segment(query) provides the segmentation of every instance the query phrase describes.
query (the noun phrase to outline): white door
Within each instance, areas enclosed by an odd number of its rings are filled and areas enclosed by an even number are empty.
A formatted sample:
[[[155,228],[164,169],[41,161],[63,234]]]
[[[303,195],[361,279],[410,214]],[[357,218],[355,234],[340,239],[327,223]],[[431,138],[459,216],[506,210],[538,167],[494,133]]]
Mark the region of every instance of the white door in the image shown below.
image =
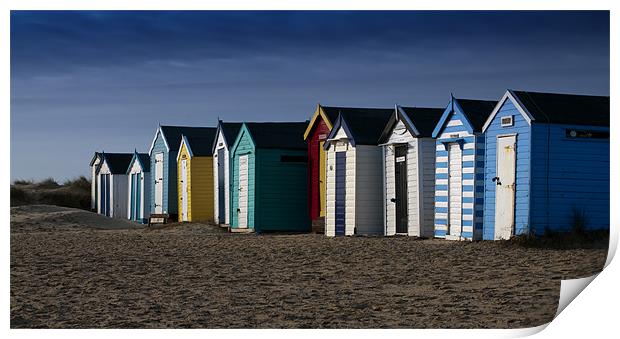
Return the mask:
[[[462,221],[462,151],[459,144],[455,143],[450,143],[448,152],[449,166],[448,170],[449,174],[449,196],[448,219],[448,235],[460,237],[462,228],[461,219]]]
[[[239,190],[238,194],[239,198],[238,206],[239,204],[238,213],[238,228],[248,228],[248,221],[247,223],[248,216],[248,155],[243,155],[239,157]]]
[[[515,179],[516,157],[516,136],[497,137],[497,162],[496,169],[498,178],[496,182],[495,219],[495,239],[508,239],[513,235],[514,225],[515,199]]]
[[[154,213],[159,214],[163,213],[163,166],[164,164],[163,153],[157,153],[155,156],[155,173],[154,177],[155,183],[155,195],[154,199],[155,207]]]
[[[187,169],[187,160],[183,159],[181,163],[181,184],[182,198],[181,196],[182,202],[182,221],[188,221],[188,192]]]

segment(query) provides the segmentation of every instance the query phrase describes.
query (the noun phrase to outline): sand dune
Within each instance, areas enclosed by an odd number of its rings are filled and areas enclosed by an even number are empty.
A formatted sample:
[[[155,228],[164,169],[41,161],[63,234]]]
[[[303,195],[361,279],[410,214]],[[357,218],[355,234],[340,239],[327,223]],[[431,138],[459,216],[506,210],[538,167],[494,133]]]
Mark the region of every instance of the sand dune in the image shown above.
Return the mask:
[[[79,213],[71,210],[40,206],[29,209],[12,209],[11,260],[11,328],[154,328],[183,327],[206,328],[288,328],[293,327],[334,328],[402,327],[413,328],[528,327],[545,323],[553,318],[557,307],[560,279],[588,276],[603,268],[606,248],[565,250],[530,249],[499,242],[454,242],[405,238],[361,237],[329,238],[319,235],[264,235],[223,233],[217,226],[198,224],[177,224],[154,230],[136,228],[128,223]]]

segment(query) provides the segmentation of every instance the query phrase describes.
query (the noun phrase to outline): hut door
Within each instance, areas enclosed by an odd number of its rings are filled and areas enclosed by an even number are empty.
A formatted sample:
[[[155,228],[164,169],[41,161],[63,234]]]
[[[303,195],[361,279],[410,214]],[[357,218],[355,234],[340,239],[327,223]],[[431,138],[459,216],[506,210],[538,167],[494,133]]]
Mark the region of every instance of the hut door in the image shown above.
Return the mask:
[[[154,213],[159,214],[163,213],[163,175],[164,163],[163,153],[156,153],[155,156],[155,173],[154,177],[155,187],[154,191],[155,195],[154,200]]]
[[[455,143],[450,143],[448,147],[448,174],[449,179],[448,186],[449,191],[448,224],[447,235],[457,236],[461,236],[462,222],[462,151],[459,144]]]
[[[515,193],[515,176],[516,154],[515,146],[516,144],[516,136],[506,136],[497,138],[497,175],[496,181],[495,214],[495,239],[509,239],[513,234],[514,225]]]
[[[336,188],[335,209],[335,235],[345,235],[345,224],[346,202],[346,152],[336,152],[336,163],[335,184]]]
[[[103,214],[109,217],[110,215],[110,174],[104,174],[100,176],[103,182],[102,185],[102,194],[101,203],[103,207],[102,210],[102,214]]]
[[[187,160],[183,159],[181,163],[182,165],[181,170],[182,198],[182,221],[189,221],[188,218],[188,191],[187,168]]]
[[[323,149],[325,141],[319,141],[319,151],[318,149],[319,157],[319,162],[318,166],[319,174],[319,217],[325,217],[326,193],[326,161],[325,163],[326,155],[326,151]]]
[[[243,155],[239,157],[239,174],[238,211],[238,228],[247,228],[248,226],[248,187],[248,155]]]
[[[218,223],[222,224],[226,224],[225,215],[225,191],[226,187],[225,182],[225,152],[223,148],[219,148],[217,154],[217,169],[218,191]]]
[[[400,145],[395,147],[395,187],[396,233],[404,234],[408,233],[407,196],[407,163],[406,161],[407,145]]]
[[[136,220],[136,206],[135,208],[136,200],[136,179],[135,181],[136,174],[131,172],[130,176],[130,180],[131,184],[130,189],[130,200],[129,198],[130,206],[130,220]]]

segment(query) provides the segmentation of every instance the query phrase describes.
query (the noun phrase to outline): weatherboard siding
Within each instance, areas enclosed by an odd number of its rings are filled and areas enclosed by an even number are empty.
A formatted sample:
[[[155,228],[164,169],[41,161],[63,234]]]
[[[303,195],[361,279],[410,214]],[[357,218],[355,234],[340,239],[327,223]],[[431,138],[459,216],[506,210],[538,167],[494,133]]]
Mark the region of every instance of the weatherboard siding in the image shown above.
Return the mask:
[[[213,157],[213,173],[214,193],[213,197],[214,219],[219,221],[219,207],[218,192],[219,188],[218,175],[218,161],[221,160],[217,158],[218,150],[223,149],[224,153],[224,174],[224,189],[225,217],[224,215],[225,224],[230,224],[230,189],[229,150],[223,136],[223,132],[220,128],[216,142],[216,148]]]
[[[383,226],[383,213],[382,209],[383,205],[382,196],[383,198],[382,166],[383,162],[381,148],[377,146],[369,145],[358,145],[355,147],[356,153],[356,164],[354,176],[355,186],[354,205],[355,213],[355,234],[364,235],[376,235],[384,233]],[[347,174],[347,181],[349,177]]]
[[[326,223],[325,234],[328,236],[335,236],[336,189],[336,152],[346,152],[345,194],[346,198],[345,205],[345,235],[353,235],[355,230],[356,210],[355,202],[356,184],[355,180],[356,156],[356,149],[347,142],[334,142],[327,151],[327,171],[326,176],[327,180],[326,199],[327,197],[326,208]]]
[[[255,206],[256,158],[255,147],[245,127],[242,127],[240,131],[239,141],[233,151],[232,160],[230,164],[232,167],[232,174],[231,195],[232,200],[231,207],[231,228],[238,228],[239,223],[238,219],[239,197],[239,157],[242,155],[248,155],[248,209],[247,214],[248,222],[247,229],[254,229],[255,223]]]
[[[307,165],[306,161],[292,162],[282,161],[282,156],[292,156],[306,158],[307,150],[263,149],[256,149],[256,156],[256,199],[255,230],[260,231],[293,231],[306,232],[310,230],[310,226],[307,208],[308,204]]]
[[[513,234],[529,234],[530,216],[530,175],[532,148],[531,138],[532,134],[530,125],[520,113],[511,100],[507,100],[499,110],[485,132],[485,158],[486,164],[484,178],[484,227],[483,240],[494,240],[495,232],[496,192],[497,184],[491,180],[497,176],[497,142],[498,136],[516,134],[516,155],[515,178],[515,213]],[[501,117],[513,116],[513,125],[508,127],[501,127]]]
[[[327,164],[320,164],[321,153],[327,152],[322,148],[320,148],[320,142],[325,140],[330,131],[322,116],[319,115],[312,130],[307,140],[308,148],[308,183],[309,197],[308,206],[310,214],[310,218],[313,220],[320,217],[320,195],[320,170]]]
[[[472,134],[468,132],[465,118],[459,111],[451,113],[436,141],[435,198],[435,205],[434,236],[440,238],[446,238],[448,227],[449,196],[448,155],[449,144],[442,142],[448,139],[452,139],[456,137],[462,139],[461,154],[462,163],[460,168],[461,180],[461,206],[460,210],[461,230],[460,237],[470,240],[481,240],[483,227],[484,156],[484,138],[479,134]]]
[[[168,208],[170,200],[168,195],[169,189],[168,183],[169,179],[170,156],[163,139],[161,132],[158,132],[152,151],[150,154],[151,167],[154,171],[149,184],[150,188],[150,207],[151,213],[155,213],[155,180],[158,178],[155,178],[156,158],[155,154],[162,153],[163,155],[163,167],[162,176],[163,180],[162,189],[163,193],[162,202],[162,213],[174,213]],[[176,199],[172,200],[176,214],[177,208]],[[176,184],[176,170],[174,180]],[[172,166],[176,169],[176,163]],[[176,192],[176,187],[174,189]]]
[[[565,133],[568,128],[603,131],[609,131],[608,127],[541,124],[533,124],[532,128],[531,209],[530,224],[536,235],[543,235],[546,229],[554,231],[569,231],[573,224],[575,211],[582,211],[585,217],[587,229],[604,229],[609,228],[610,222],[610,190],[609,186],[610,172],[610,146],[609,139],[582,139],[578,140],[566,138]]]

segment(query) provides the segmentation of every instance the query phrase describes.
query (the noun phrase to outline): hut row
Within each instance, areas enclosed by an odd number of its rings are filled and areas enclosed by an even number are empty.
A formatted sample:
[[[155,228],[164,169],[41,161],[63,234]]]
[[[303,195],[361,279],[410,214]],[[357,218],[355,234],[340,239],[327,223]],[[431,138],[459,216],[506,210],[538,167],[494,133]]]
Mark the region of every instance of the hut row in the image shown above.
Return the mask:
[[[148,154],[96,153],[91,162],[93,179],[92,207],[102,214],[144,222],[151,214],[168,216],[181,222],[212,221],[228,227],[231,232],[312,231],[332,236],[349,235],[399,235],[456,240],[506,239],[519,234],[541,235],[548,231],[566,231],[577,224],[586,229],[609,229],[609,97],[529,92],[508,90],[499,101],[451,98],[444,108],[406,107],[397,105],[392,108],[355,108],[318,105],[309,122],[233,123],[218,121],[217,127],[158,126]]]

